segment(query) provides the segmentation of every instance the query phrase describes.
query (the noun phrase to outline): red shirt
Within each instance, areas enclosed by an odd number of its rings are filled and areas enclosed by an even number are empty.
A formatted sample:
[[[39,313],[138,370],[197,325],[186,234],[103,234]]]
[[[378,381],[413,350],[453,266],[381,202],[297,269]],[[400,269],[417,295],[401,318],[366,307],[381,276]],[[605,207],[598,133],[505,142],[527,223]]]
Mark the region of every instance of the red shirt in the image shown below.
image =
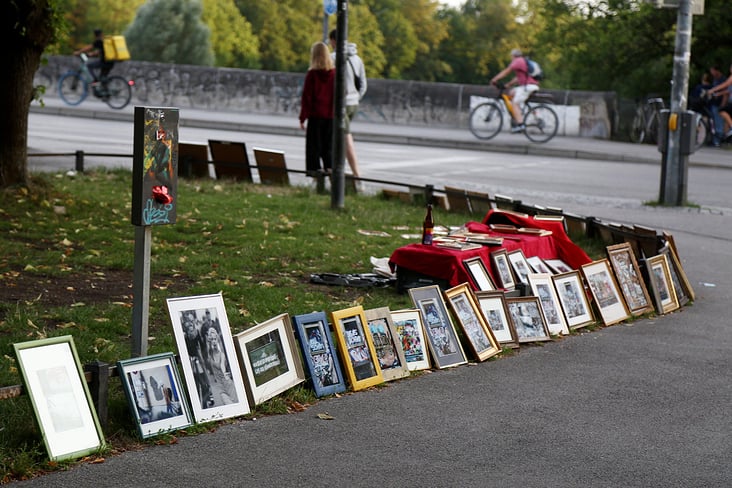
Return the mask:
[[[517,56],[519,57],[514,57],[509,66],[510,69],[514,71],[515,74],[518,81],[519,85],[536,84],[538,85],[538,82],[533,78],[528,75],[528,66],[525,58],[521,56]]]
[[[332,119],[334,116],[334,94],[335,70],[311,70],[306,73],[301,100],[301,108],[299,118],[300,122],[304,122],[306,119],[313,118]]]

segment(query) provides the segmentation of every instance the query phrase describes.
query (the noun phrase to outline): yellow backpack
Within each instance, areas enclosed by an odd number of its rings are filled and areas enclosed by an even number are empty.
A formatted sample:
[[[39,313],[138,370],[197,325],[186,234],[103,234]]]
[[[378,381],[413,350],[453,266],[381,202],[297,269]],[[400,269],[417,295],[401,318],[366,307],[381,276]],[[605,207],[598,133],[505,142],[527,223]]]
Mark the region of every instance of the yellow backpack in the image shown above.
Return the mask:
[[[121,35],[115,35],[111,36],[105,36],[103,41],[104,49],[104,55],[105,61],[124,61],[130,59],[130,54],[127,48],[125,37]]]

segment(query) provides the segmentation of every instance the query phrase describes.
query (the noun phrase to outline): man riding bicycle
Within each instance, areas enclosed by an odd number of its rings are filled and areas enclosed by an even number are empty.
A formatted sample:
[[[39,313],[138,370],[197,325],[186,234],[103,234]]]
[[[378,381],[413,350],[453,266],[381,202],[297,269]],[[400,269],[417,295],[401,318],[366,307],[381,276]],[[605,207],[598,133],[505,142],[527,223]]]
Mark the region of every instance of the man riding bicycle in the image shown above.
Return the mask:
[[[94,34],[95,38],[92,44],[87,45],[74,52],[75,56],[85,52],[90,58],[97,58],[93,61],[91,61],[86,65],[90,72],[94,77],[95,81],[100,81],[104,82],[114,65],[114,61],[108,61],[105,59],[104,46],[104,40],[103,31],[100,29],[95,29]]]
[[[500,80],[514,71],[515,77],[505,85],[508,86],[518,85],[509,93],[513,100],[512,107],[512,114],[515,124],[511,129],[512,133],[524,132],[525,128],[522,112],[526,101],[532,93],[539,90],[538,81],[528,75],[528,64],[526,60],[523,56],[521,50],[516,48],[511,51],[512,61],[508,66],[491,79],[491,84],[494,85]]]

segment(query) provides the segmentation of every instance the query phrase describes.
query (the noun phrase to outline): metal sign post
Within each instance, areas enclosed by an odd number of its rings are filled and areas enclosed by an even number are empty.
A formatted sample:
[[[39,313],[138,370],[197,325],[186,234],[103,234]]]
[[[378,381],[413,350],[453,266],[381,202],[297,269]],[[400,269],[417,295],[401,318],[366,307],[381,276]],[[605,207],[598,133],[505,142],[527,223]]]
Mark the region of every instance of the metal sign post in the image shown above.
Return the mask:
[[[338,0],[336,52],[335,110],[333,137],[333,170],[331,184],[331,208],[335,209],[344,208],[345,180],[344,166],[345,152],[345,131],[346,109],[345,98],[346,94],[345,77],[346,53],[347,25],[347,0]]]

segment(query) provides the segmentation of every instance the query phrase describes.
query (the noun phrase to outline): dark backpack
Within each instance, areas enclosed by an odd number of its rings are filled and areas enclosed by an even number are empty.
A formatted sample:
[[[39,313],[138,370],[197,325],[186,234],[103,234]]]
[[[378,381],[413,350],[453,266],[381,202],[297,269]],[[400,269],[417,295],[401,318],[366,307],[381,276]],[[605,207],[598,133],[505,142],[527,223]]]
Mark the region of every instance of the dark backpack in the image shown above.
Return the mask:
[[[527,65],[527,74],[535,80],[540,81],[544,79],[543,71],[541,67],[538,62],[529,58],[530,57],[524,57]]]

